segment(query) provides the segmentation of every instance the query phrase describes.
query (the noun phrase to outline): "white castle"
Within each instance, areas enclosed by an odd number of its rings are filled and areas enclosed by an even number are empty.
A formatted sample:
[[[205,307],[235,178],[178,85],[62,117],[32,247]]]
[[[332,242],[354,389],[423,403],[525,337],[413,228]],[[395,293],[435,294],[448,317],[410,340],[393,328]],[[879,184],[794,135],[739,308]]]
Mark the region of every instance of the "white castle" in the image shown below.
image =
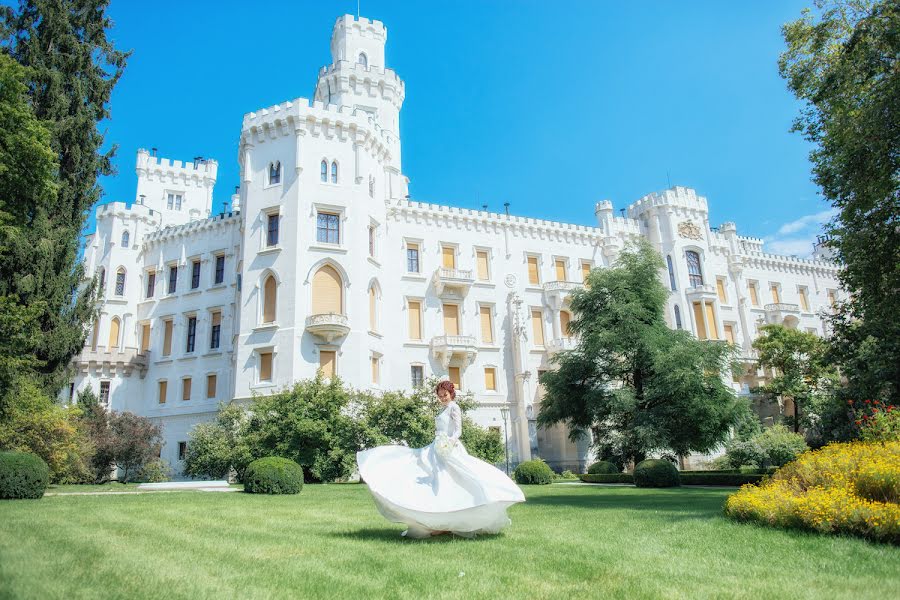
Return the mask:
[[[97,230],[86,239],[85,268],[104,282],[101,312],[82,353],[74,359],[75,377],[63,400],[90,386],[108,408],[146,415],[162,425],[165,443],[161,456],[180,469],[192,426],[215,418],[220,403],[271,393],[322,370],[355,387],[376,390],[409,389],[431,375],[450,379],[478,401],[472,417],[483,426],[498,428],[507,440],[512,464],[538,455],[557,468],[585,469],[590,442],[571,443],[563,426],[542,430],[534,426],[542,395],[537,375],[552,367],[551,356],[576,344],[569,332],[569,298],[591,269],[611,266],[629,240],[646,237],[667,261],[660,276],[671,290],[666,316],[671,327],[689,330],[702,339],[728,340],[740,348],[750,368],[733,386],[741,394],[766,374],[753,367],[751,344],[761,323],[780,323],[823,334],[823,315],[839,294],[836,265],[820,256],[807,260],[764,253],[762,240],[738,236],[734,222],[710,228],[706,199],[684,186],[650,194],[627,206],[627,217],[616,217],[609,201],[596,203],[594,228],[412,201],[401,165],[400,114],[406,84],[385,63],[386,28],[381,22],[345,15],[336,21],[331,40],[332,64],[320,70],[313,100],[300,98],[244,115],[240,141],[241,184],[231,200],[232,212],[211,215],[217,164],[215,160],[172,161],[138,150],[136,201],[108,203],[97,208]]]

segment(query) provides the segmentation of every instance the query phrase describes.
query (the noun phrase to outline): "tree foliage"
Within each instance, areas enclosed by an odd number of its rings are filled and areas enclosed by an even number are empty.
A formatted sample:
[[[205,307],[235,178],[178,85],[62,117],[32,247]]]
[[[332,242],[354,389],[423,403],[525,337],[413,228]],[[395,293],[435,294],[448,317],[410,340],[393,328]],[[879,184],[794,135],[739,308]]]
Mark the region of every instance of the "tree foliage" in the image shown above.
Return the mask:
[[[103,152],[104,138],[97,124],[110,116],[108,105],[113,88],[123,72],[128,54],[115,49],[105,34],[111,25],[105,14],[108,0],[22,0],[17,10],[11,7],[0,7],[0,31],[2,50],[26,68],[24,81],[33,114],[50,135],[41,132],[37,124],[26,128],[3,126],[4,141],[32,137],[35,141],[30,147],[34,161],[21,163],[22,168],[9,181],[11,187],[3,191],[4,237],[0,260],[0,296],[13,296],[19,305],[38,308],[37,322],[41,333],[33,349],[34,365],[46,390],[53,393],[60,388],[71,358],[81,350],[85,336],[85,325],[91,321],[94,310],[93,285],[83,286],[83,270],[77,259],[81,232],[90,208],[101,198],[98,176],[114,174],[111,162],[115,147]],[[46,175],[53,170],[55,186]],[[46,152],[46,140],[53,152]]]
[[[651,451],[673,451],[679,454],[708,451],[721,443],[746,408],[722,382],[722,375],[731,369],[731,348],[725,344],[694,339],[688,332],[669,330],[663,317],[668,293],[660,281],[661,257],[644,241],[623,251],[615,268],[593,270],[588,280],[589,286],[574,293],[571,306],[576,316],[569,325],[580,341],[574,350],[556,354],[557,369],[546,372],[541,379],[546,391],[537,420],[541,427],[566,422],[573,437],[592,429],[596,445],[602,449],[604,458],[620,464],[629,460],[639,462]]]
[[[783,32],[787,47],[779,62],[780,71],[792,92],[805,104],[793,127],[815,145],[811,153],[814,178],[826,200],[839,211],[829,229],[830,243],[843,267],[840,278],[850,297],[840,303],[833,318],[832,354],[848,381],[848,396],[859,398],[880,398],[900,403],[900,251],[900,62],[900,4],[893,0],[815,0],[816,11],[805,10],[800,19],[784,25]]]

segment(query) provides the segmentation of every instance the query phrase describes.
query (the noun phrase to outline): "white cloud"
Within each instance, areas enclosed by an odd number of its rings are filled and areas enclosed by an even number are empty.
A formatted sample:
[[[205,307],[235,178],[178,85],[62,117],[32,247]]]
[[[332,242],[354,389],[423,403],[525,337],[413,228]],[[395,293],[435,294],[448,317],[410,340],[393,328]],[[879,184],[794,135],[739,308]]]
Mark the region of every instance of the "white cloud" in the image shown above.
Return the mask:
[[[782,225],[775,236],[781,236],[793,234],[804,230],[814,226],[818,231],[822,224],[828,221],[837,214],[837,210],[833,208],[810,215],[806,215],[795,220]]]
[[[794,255],[801,257],[810,257],[817,235],[821,234],[824,224],[832,219],[837,213],[836,209],[832,208],[817,213],[803,216],[780,226],[776,233],[763,238],[767,251],[775,254]]]

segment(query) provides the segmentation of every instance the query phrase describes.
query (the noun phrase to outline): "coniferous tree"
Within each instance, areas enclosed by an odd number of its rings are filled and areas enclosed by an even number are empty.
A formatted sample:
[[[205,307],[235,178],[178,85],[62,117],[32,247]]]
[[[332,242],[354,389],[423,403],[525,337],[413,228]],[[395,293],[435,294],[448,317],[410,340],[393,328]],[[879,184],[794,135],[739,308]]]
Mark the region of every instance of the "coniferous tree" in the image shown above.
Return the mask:
[[[85,325],[91,321],[94,310],[94,285],[83,285],[84,274],[78,258],[81,231],[91,208],[100,198],[99,176],[113,174],[112,159],[116,147],[103,152],[104,137],[97,124],[110,116],[108,105],[113,88],[123,72],[129,53],[116,50],[106,34],[111,24],[105,13],[109,0],[22,0],[17,10],[10,7],[0,7],[0,24],[3,50],[27,69],[25,81],[33,114],[47,126],[57,166],[55,195],[36,198],[20,189],[4,198],[6,212],[11,215],[12,241],[4,247],[0,267],[0,296],[14,296],[22,306],[43,306],[37,318],[41,334],[34,352],[40,381],[50,393],[59,389],[71,358],[81,350],[86,335]]]

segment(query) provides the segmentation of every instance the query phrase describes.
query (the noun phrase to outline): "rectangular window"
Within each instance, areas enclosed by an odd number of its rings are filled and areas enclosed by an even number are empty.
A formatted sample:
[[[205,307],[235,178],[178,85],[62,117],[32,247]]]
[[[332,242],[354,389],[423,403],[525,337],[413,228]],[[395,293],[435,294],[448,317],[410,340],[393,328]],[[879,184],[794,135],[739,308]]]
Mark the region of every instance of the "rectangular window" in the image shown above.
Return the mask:
[[[449,380],[453,383],[457,390],[462,390],[461,381],[461,371],[460,367],[449,367],[448,372],[448,376]]]
[[[534,341],[534,346],[544,346],[544,335],[542,311],[538,309],[536,310],[531,310],[531,317]]]
[[[559,281],[567,281],[567,270],[566,261],[563,259],[557,259],[554,261],[556,280]]]
[[[479,250],[476,252],[477,264],[477,276],[480,281],[488,281],[490,277],[489,274],[489,261],[488,252],[484,250]]]
[[[167,196],[167,209],[172,210],[181,210],[183,198],[182,194],[168,193]]]
[[[582,274],[582,278],[583,282],[587,282],[590,272],[592,268],[592,263],[583,261],[581,264]]]
[[[419,248],[418,244],[407,244],[407,271],[410,273],[420,273]]]
[[[200,283],[201,263],[199,260],[193,260],[192,263],[191,289],[195,289],[199,288]]]
[[[211,319],[211,326],[210,349],[215,350],[220,347],[220,337],[222,312],[213,312]]]
[[[776,284],[771,284],[770,287],[773,303],[777,304],[781,302],[780,295],[779,286]]]
[[[178,461],[184,461],[186,458],[187,446],[187,442],[181,440],[178,444]]]
[[[800,300],[800,304],[803,311],[807,312],[809,311],[808,292],[806,287],[798,287],[798,293]]]
[[[156,271],[149,271],[148,273],[146,293],[146,298],[152,298],[155,292],[156,276]]]
[[[141,335],[141,353],[145,353],[150,350],[151,334],[151,323],[143,323],[141,327],[142,334]]]
[[[409,338],[412,340],[422,340],[421,313],[421,302],[417,301],[409,301],[408,306],[409,316],[408,314],[409,324]]]
[[[705,303],[705,308],[706,312],[709,338],[713,340],[718,340],[718,330],[714,307],[712,303]]]
[[[170,356],[171,354],[173,331],[173,322],[171,319],[163,320],[164,328],[163,353],[161,354],[164,356]]]
[[[318,213],[317,218],[317,241],[321,243],[340,244],[339,223],[339,215],[331,213]]]
[[[725,324],[723,328],[726,341],[731,344],[735,344],[734,326],[730,324]]]
[[[704,325],[703,309],[700,302],[694,302],[693,305],[694,318],[697,331],[697,337],[702,340],[707,339],[706,327],[705,329]]]
[[[488,306],[480,306],[479,309],[482,343],[489,344],[493,344],[492,310],[492,307]]]
[[[322,375],[327,378],[331,378],[335,376],[336,372],[336,351],[320,351],[320,370],[322,371]]]
[[[110,381],[101,381],[100,384],[99,403],[104,406],[108,406],[109,402],[110,390]]]
[[[215,374],[208,374],[207,377],[207,393],[206,397],[209,399],[213,399],[216,397],[217,375]]]
[[[757,307],[759,306],[758,288],[756,282],[750,282],[748,286],[752,306]]]
[[[424,367],[420,365],[412,365],[410,370],[411,378],[411,383],[412,387],[418,387],[424,384]]]
[[[219,284],[223,283],[224,279],[225,263],[225,255],[217,255],[215,258],[215,269],[214,284]]]
[[[836,298],[836,294],[834,290],[828,290],[827,295],[828,301],[830,306],[834,306],[835,305],[837,300]]]
[[[272,376],[273,356],[271,352],[261,352],[259,355],[259,380],[262,382],[268,382],[272,381]]]
[[[280,214],[271,214],[267,216],[267,236],[266,243],[267,247],[273,247],[278,245],[279,237],[279,226]]]
[[[527,258],[528,276],[528,280],[529,284],[535,285],[539,285],[540,283],[538,264],[538,258],[535,256],[530,256]]]
[[[187,329],[186,347],[185,351],[191,353],[189,352],[194,352],[195,348],[197,319],[195,315],[188,318]]]
[[[163,380],[158,382],[158,404],[165,404],[167,399],[167,380]]]
[[[721,278],[717,278],[716,282],[718,298],[720,302],[724,304],[727,303],[727,298],[725,286],[725,280]]]
[[[496,368],[484,368],[485,389],[489,391],[496,391]]]
[[[454,336],[460,335],[459,322],[459,308],[457,305],[449,304],[443,304],[444,334]]]
[[[456,259],[455,248],[451,246],[442,246],[442,266],[447,269],[456,269]]]
[[[379,358],[374,356],[371,359],[371,368],[372,384],[379,384]]]
[[[177,265],[171,265],[169,269],[168,294],[175,294],[177,287],[178,269]]]
[[[191,398],[192,381],[191,378],[183,378],[182,381],[182,397],[183,401],[189,401]]]

